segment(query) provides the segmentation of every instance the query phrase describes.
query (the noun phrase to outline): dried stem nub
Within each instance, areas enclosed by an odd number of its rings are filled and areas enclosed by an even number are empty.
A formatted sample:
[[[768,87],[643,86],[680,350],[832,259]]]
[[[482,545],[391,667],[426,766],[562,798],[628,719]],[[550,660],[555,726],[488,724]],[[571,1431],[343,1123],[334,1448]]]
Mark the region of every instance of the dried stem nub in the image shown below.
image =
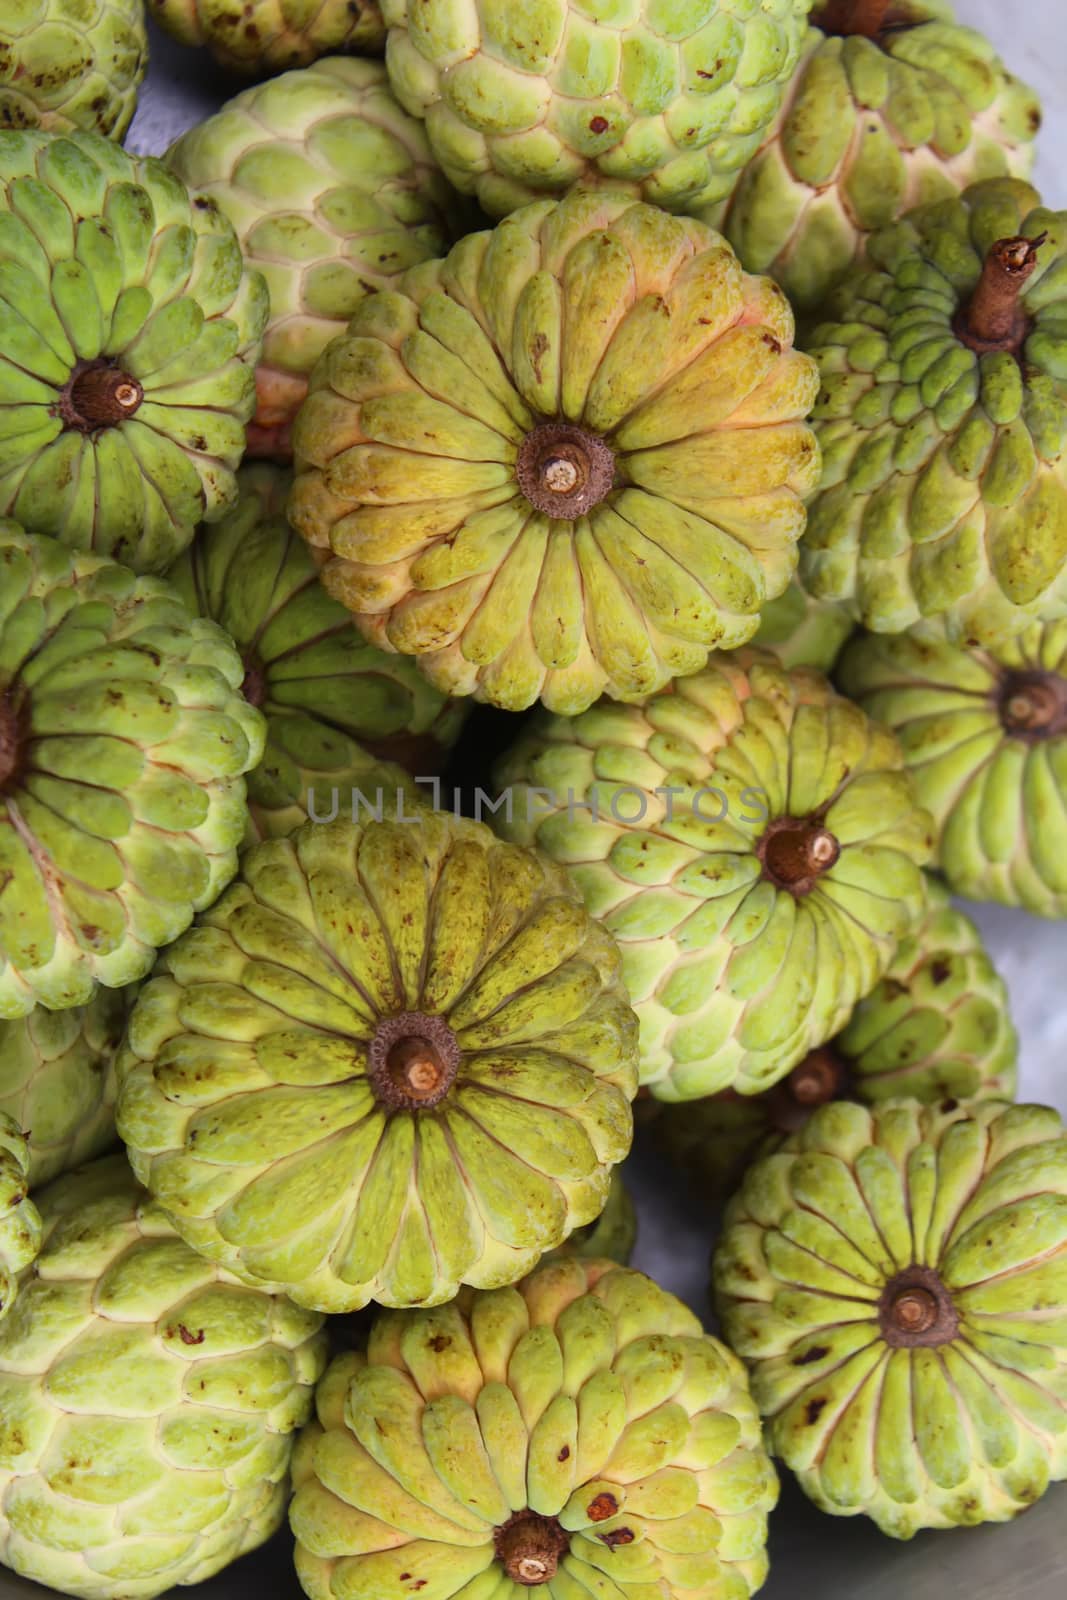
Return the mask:
[[[80,363],[60,393],[58,410],[65,427],[89,434],[117,424],[133,416],[141,405],[144,396],[142,386],[137,380],[110,361],[99,358],[92,361]]]
[[[835,864],[840,853],[840,846],[834,835],[817,819],[784,817],[770,822],[757,847],[765,876],[780,887],[800,896],[810,892],[821,875]]]
[[[516,478],[523,495],[532,506],[554,520],[572,521],[585,515],[605,498],[614,485],[615,454],[603,439],[586,429],[573,424],[549,422],[534,426],[525,438],[516,459]]]
[[[1002,725],[1009,734],[1033,743],[1067,735],[1067,678],[1047,670],[1008,672],[1001,682],[999,702]]]
[[[829,36],[863,36],[874,40],[879,36],[889,12],[892,0],[826,0],[825,4],[818,8],[812,19],[813,24]]]
[[[542,1515],[529,1510],[523,1510],[516,1513],[504,1524],[495,1530],[494,1543],[497,1558],[512,1581],[524,1586],[532,1587],[548,1582],[555,1576],[559,1561],[569,1548],[569,1538],[556,1518]]]
[[[987,253],[979,280],[969,302],[958,313],[955,322],[955,332],[962,342],[978,354],[1000,352],[1019,353],[1030,331],[1032,320],[1020,302],[1021,293],[1036,267],[1040,248],[1047,238],[1047,233],[1033,239],[1017,236],[1004,238],[994,243]]]
[[[386,1018],[380,1022],[368,1049],[368,1077],[376,1099],[389,1110],[427,1110],[438,1104],[449,1092],[458,1072],[461,1054],[456,1036],[440,1016],[410,1011]]]

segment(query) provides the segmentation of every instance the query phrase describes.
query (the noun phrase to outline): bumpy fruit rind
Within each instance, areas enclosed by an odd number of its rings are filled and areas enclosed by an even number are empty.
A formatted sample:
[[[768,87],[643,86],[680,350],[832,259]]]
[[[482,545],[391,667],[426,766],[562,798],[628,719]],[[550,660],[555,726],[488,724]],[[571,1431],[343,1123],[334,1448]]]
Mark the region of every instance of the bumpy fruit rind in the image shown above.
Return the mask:
[[[0,127],[11,130],[40,128],[52,132],[79,129],[122,140],[136,108],[137,91],[148,67],[148,50],[142,0],[5,0],[0,25]]]
[[[804,585],[816,598],[846,601],[867,629],[898,633],[927,618],[940,617],[957,638],[989,642],[1026,626],[1067,616],[1067,379],[1062,330],[1067,313],[1067,212],[1053,212],[1022,182],[1004,178],[976,185],[957,198],[923,206],[867,242],[870,270],[847,282],[807,344],[819,363],[823,386],[812,418],[824,454],[822,483],[811,501],[800,565]],[[1002,242],[1019,255],[1014,327],[997,348],[976,348],[972,324],[988,262]]]
[[[340,53],[381,50],[385,34],[378,0],[318,0],[311,6],[307,0],[147,0],[148,13],[160,27],[184,44],[205,47],[227,70],[247,76],[279,73],[306,66],[319,57]]]
[[[316,821],[351,812],[395,815],[398,794],[408,814],[426,797],[395,761],[422,778],[437,774],[465,719],[465,708],[434,690],[410,660],[380,651],[363,640],[346,609],[322,589],[314,556],[289,526],[284,510],[292,478],[283,470],[262,463],[240,470],[238,506],[218,523],[204,530],[166,576],[193,614],[213,619],[234,639],[244,667],[243,694],[266,716],[266,742],[261,762],[247,777],[249,815],[248,842],[288,834],[312,815]]]
[[[117,1141],[114,1119],[115,1092],[114,1057],[121,1041],[135,988],[117,990],[99,989],[88,1005],[53,1012],[39,1005],[24,1018],[0,1022],[0,1113],[7,1113],[26,1134],[29,1152],[28,1179],[32,1189],[99,1155]]]
[[[0,1325],[13,1310],[20,1288],[19,1276],[34,1260],[40,1247],[42,1228],[40,1216],[36,1206],[28,1197],[30,1158],[28,1140],[12,1117],[0,1109]]]
[[[317,1391],[318,1420],[303,1432],[294,1457],[295,1495],[289,1517],[297,1540],[297,1570],[309,1600],[330,1600],[353,1591],[398,1600],[418,1586],[442,1600],[458,1596],[610,1593],[626,1600],[648,1597],[749,1596],[767,1575],[766,1522],[778,1489],[740,1363],[681,1303],[642,1275],[607,1262],[558,1260],[540,1268],[514,1288],[470,1294],[439,1310],[385,1313],[375,1319],[366,1354],[341,1355]]]
[[[936,13],[935,5],[909,2],[892,6],[893,27],[873,39],[856,33],[842,38],[817,26],[828,14],[816,6],[804,51],[779,114],[762,147],[747,164],[728,200],[708,217],[723,230],[749,270],[771,273],[799,311],[811,312],[861,260],[867,238],[918,205],[954,195],[972,183],[1002,176],[1029,177],[1042,113],[1035,93],[1008,72],[991,43],[975,30]]]
[[[136,1172],[158,1196],[189,1243],[248,1280],[281,1285],[299,1303],[334,1312],[358,1309],[370,1299],[393,1305],[442,1303],[464,1283],[486,1288],[512,1282],[606,1204],[612,1167],[629,1152],[636,1077],[636,1020],[627,1002],[614,941],[586,914],[561,869],[497,840],[483,825],[429,812],[415,826],[394,822],[314,824],[246,852],[241,877],[186,937],[171,948],[137,1001],[120,1064],[119,1126]]]
[[[289,429],[307,389],[307,377],[329,340],[342,331],[361,300],[417,262],[443,255],[448,248],[450,189],[431,156],[423,128],[394,101],[381,63],[340,56],[253,86],[232,99],[216,115],[186,132],[168,151],[167,162],[190,188],[210,195],[235,227],[246,260],[265,275],[271,307],[256,375],[257,408],[249,434],[250,452],[282,458],[290,452]]]
[[[98,134],[0,133],[0,268],[6,299],[0,313],[0,513],[73,546],[117,559],[139,571],[160,572],[191,540],[197,523],[222,515],[237,494],[234,473],[245,448],[245,428],[254,407],[254,371],[268,308],[264,278],[244,264],[232,226],[208,196],[193,197],[160,160],[132,156]]]
[[[378,646],[414,655],[436,687],[519,711],[537,700],[567,715],[584,710],[603,691],[632,700],[704,665],[709,647],[742,645],[758,627],[760,607],[788,584],[820,464],[807,418],[818,384],[811,360],[792,349],[793,316],[777,285],[746,276],[719,234],[607,191],[528,206],[490,231],[467,236],[443,262],[413,268],[400,291],[371,295],[317,365],[293,433],[297,476],[289,512],[295,527],[324,554],[323,580]]]
[[[830,673],[845,643],[854,630],[854,622],[846,607],[830,602],[814,600],[795,578],[781,596],[766,603],[761,613],[760,625],[752,641],[753,645],[772,651],[787,669],[809,667],[825,673]]]
[[[907,1539],[919,1529],[1008,1520],[1034,1502],[1051,1482],[1067,1477],[1067,1301],[1063,1284],[1067,1247],[1067,1137],[1058,1114],[1046,1107],[995,1102],[939,1108],[898,1099],[870,1109],[846,1102],[824,1106],[786,1147],[752,1167],[729,1208],[714,1265],[724,1336],[749,1365],[754,1396],[765,1418],[769,1443],[821,1509],[840,1515],[867,1514],[889,1535]]]
[[[843,1026],[855,1004],[883,976],[901,939],[920,921],[926,903],[922,867],[930,851],[930,819],[917,803],[895,739],[810,670],[787,671],[766,651],[714,655],[707,667],[636,707],[603,702],[574,720],[540,715],[497,767],[497,787],[510,792],[510,808],[497,810],[495,825],[507,836],[536,846],[570,871],[590,910],[619,942],[627,985],[641,1024],[641,1076],[655,1097],[686,1101],[730,1087],[750,1095],[768,1087]]]
[[[60,1178],[39,1195],[44,1228],[42,1251],[0,1333],[0,1561],[24,1577],[83,1600],[150,1600],[177,1585],[198,1583],[265,1541],[284,1520],[293,1434],[307,1419],[327,1352],[321,1320],[280,1298],[253,1292],[185,1246],[118,1155]]]
[[[620,1168],[613,1171],[607,1200],[603,1210],[594,1221],[574,1231],[563,1245],[549,1255],[569,1254],[586,1259],[610,1260],[624,1266],[628,1265],[636,1244],[638,1225],[636,1207],[622,1176]]]
[[[1067,917],[1067,622],[1031,626],[1009,640],[984,648],[953,644],[933,629],[893,638],[858,638],[840,660],[841,681],[849,693],[896,731],[921,798],[934,817],[937,830],[937,864],[953,891],[975,901],[994,901],[1050,918]]]
[[[192,618],[167,584],[0,522],[0,884],[0,1018],[22,1017],[39,1003],[55,1010],[86,1004],[98,984],[117,989],[146,975],[157,949],[177,937],[233,876],[245,823],[245,774],[263,751],[264,719],[239,694],[243,670],[234,646],[214,623]]]

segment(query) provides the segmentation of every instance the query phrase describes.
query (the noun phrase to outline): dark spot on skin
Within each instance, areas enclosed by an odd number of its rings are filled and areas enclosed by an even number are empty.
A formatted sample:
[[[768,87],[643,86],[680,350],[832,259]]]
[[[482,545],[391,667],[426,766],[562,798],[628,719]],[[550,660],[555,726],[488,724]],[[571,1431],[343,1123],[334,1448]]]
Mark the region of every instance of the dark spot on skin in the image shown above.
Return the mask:
[[[608,121],[604,116],[597,115],[592,118],[589,125],[590,129],[593,133],[598,135],[603,133],[608,130],[609,125]]]
[[[942,1113],[947,1114],[956,1110],[959,1104],[958,1100],[954,1098],[947,1098],[941,1102],[939,1108]]]
[[[822,1360],[830,1353],[828,1347],[820,1346],[814,1346],[802,1354],[792,1357],[793,1366],[802,1366]]]
[[[570,1456],[570,1451],[569,1446],[564,1445],[558,1454],[557,1459],[560,1463],[566,1461]]]
[[[429,1342],[429,1346],[435,1353],[440,1353],[450,1346],[452,1342],[451,1337],[443,1334],[437,1334]]]
[[[605,1491],[596,1496],[587,1507],[587,1513],[591,1521],[596,1522],[607,1520],[618,1512],[618,1500],[610,1493]]]
[[[808,1426],[813,1425],[817,1422],[828,1402],[825,1398],[814,1398],[808,1401],[805,1410],[805,1416]]]
[[[770,348],[775,355],[781,354],[782,347],[780,342],[772,333],[766,332],[762,336],[763,341],[768,348]]]
[[[549,347],[549,341],[544,333],[538,332],[531,343],[530,354],[535,375],[538,382],[542,381],[542,360]]]
[[[599,1539],[610,1549],[614,1549],[617,1545],[626,1545],[634,1541],[634,1533],[625,1527],[598,1535]]]
[[[951,966],[948,961],[940,960],[933,963],[931,969],[931,975],[935,985],[943,984],[951,975]]]

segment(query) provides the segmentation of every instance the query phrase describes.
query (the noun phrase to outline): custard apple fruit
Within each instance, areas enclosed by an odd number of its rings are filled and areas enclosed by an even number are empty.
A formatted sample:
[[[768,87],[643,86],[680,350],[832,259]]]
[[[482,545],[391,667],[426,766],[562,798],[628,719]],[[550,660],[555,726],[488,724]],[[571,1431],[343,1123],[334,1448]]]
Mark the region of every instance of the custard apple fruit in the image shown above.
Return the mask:
[[[316,1395],[317,1419],[301,1435],[294,1455],[292,1512],[298,1574],[309,1600],[362,1596],[400,1600],[418,1592],[438,1600],[513,1599],[540,1591],[549,1600],[595,1595],[616,1600],[747,1600],[766,1577],[766,1519],[777,1498],[777,1484],[740,1362],[681,1303],[642,1274],[604,1262],[561,1260],[542,1266],[514,1288],[471,1293],[442,1309],[384,1312],[373,1322],[366,1353],[345,1353],[333,1361]]]
[[[563,714],[580,713],[604,690],[621,699],[638,698],[704,665],[710,647],[741,645],[755,633],[762,603],[784,591],[820,465],[807,418],[818,384],[812,360],[792,350],[793,315],[776,284],[745,275],[725,241],[704,226],[606,192],[528,206],[492,231],[467,236],[443,261],[410,269],[401,291],[370,295],[319,361],[293,433],[297,475],[289,513],[294,525],[324,556],[323,582],[356,615],[368,638],[382,647],[414,655],[437,688],[519,711],[538,699]]]
[[[118,1126],[134,1167],[193,1246],[251,1283],[272,1282],[301,1304],[336,1313],[358,1309],[372,1299],[391,1305],[434,1304],[451,1298],[462,1283],[491,1288],[512,1282],[606,1205],[612,1167],[629,1153],[638,1026],[623,989],[618,951],[558,868],[499,840],[482,824],[428,811],[415,822],[305,824],[291,839],[267,841],[246,852],[239,880],[162,961],[139,997],[119,1062]]]
[[[931,628],[898,637],[858,637],[840,661],[841,682],[869,711],[896,731],[921,799],[933,815],[937,831],[936,863],[955,892],[973,900],[998,902],[1050,918],[1067,918],[1067,620],[1055,624],[1030,626],[1017,636],[985,649],[952,644]]]
[[[591,912],[619,942],[627,986],[641,1023],[641,1079],[659,1099],[690,1100],[730,1087],[749,1095],[772,1085],[845,1024],[855,1004],[886,973],[900,940],[918,926],[926,906],[922,866],[930,852],[931,821],[917,802],[896,740],[810,670],[787,671],[766,651],[715,655],[706,669],[632,707],[604,701],[574,720],[540,714],[496,769],[503,798],[494,823],[508,838],[535,845],[569,871]]]
[[[945,198],[978,181],[1006,175],[1028,178],[1042,114],[1036,95],[1007,70],[991,44],[977,31],[938,14],[939,8],[922,0],[832,0],[816,6],[802,57],[780,113],[763,146],[747,164],[728,201],[706,218],[724,231],[748,269],[774,275],[800,313],[810,311],[861,262],[867,238],[918,205]]]
[[[137,91],[148,67],[148,49],[142,0],[5,0],[0,21],[0,128],[60,131],[78,129],[122,140],[136,108]]]
[[[140,571],[160,572],[189,543],[198,522],[222,515],[237,494],[233,473],[245,449],[244,426],[254,411],[254,371],[268,310],[263,276],[244,265],[233,228],[208,196],[192,197],[160,160],[133,157],[97,134],[0,133],[0,430],[0,513],[77,548],[113,557]]]
[[[206,528],[166,576],[193,614],[215,620],[234,639],[244,664],[243,696],[266,715],[267,737],[262,762],[248,777],[249,839],[288,834],[310,815],[321,821],[337,810],[388,810],[390,797],[403,790],[408,811],[418,803],[420,792],[393,763],[394,759],[420,777],[437,774],[465,719],[465,707],[435,691],[411,661],[366,644],[345,608],[322,589],[313,555],[287,523],[284,507],[292,481],[288,472],[261,463],[240,470],[238,506],[221,521]]]
[[[185,133],[168,152],[166,162],[192,190],[210,195],[235,228],[246,260],[263,273],[269,289],[270,313],[256,375],[257,409],[249,431],[249,453],[283,459],[291,454],[291,423],[307,391],[307,377],[328,342],[341,332],[365,295],[393,282],[409,265],[445,254],[449,243],[450,189],[431,156],[423,128],[394,101],[381,63],[338,56],[244,90],[212,117]]]
[[[622,1177],[620,1168],[613,1170],[606,1206],[596,1220],[574,1231],[563,1245],[548,1254],[552,1256],[567,1254],[591,1260],[610,1260],[624,1266],[628,1264],[636,1244],[638,1225],[636,1208]]]
[[[896,1099],[872,1108],[846,1103],[823,1106],[783,1148],[751,1168],[728,1210],[713,1270],[724,1336],[750,1366],[753,1393],[765,1419],[769,1444],[819,1508],[836,1515],[866,1514],[888,1535],[906,1539],[919,1530],[1008,1520],[1034,1503],[1050,1483],[1067,1477],[1067,1133],[1051,1108],[991,1101],[927,1107]]]
[[[381,50],[385,34],[378,0],[147,0],[148,15],[166,32],[186,45],[206,47],[215,59],[231,72],[249,76],[278,73],[308,65],[319,57],[337,53]]]
[[[0,1562],[27,1578],[83,1600],[150,1600],[175,1586],[200,1582],[265,1541],[284,1520],[294,1432],[306,1422],[327,1354],[321,1319],[263,1291],[252,1291],[185,1246],[118,1155],[59,1178],[39,1196],[45,1238],[33,1271],[24,1277],[14,1309],[0,1328]]]
[[[824,457],[822,483],[812,500],[800,576],[815,598],[846,601],[868,629],[899,633],[926,618],[942,617],[956,638],[987,642],[1038,621],[1067,617],[1067,261],[1067,214],[1042,208],[1035,191],[1015,179],[978,184],[959,197],[923,206],[867,242],[871,269],[851,278],[808,343],[821,368],[822,387],[814,418]]]
[[[87,1004],[98,984],[117,989],[146,975],[159,948],[177,937],[233,876],[246,819],[244,775],[263,754],[264,719],[239,693],[244,670],[235,648],[215,624],[192,617],[167,584],[0,521],[0,1018],[24,1017],[38,1002],[54,1010]]]
[[[847,607],[836,603],[814,600],[795,578],[782,595],[766,603],[761,613],[760,624],[752,643],[773,652],[786,668],[810,667],[825,673],[831,671],[846,641],[855,629]]]
[[[31,1265],[40,1247],[42,1226],[37,1206],[28,1197],[30,1156],[28,1141],[13,1118],[0,1108],[0,1325],[12,1310],[20,1289],[20,1275]],[[4,1425],[0,1411],[0,1429]]]

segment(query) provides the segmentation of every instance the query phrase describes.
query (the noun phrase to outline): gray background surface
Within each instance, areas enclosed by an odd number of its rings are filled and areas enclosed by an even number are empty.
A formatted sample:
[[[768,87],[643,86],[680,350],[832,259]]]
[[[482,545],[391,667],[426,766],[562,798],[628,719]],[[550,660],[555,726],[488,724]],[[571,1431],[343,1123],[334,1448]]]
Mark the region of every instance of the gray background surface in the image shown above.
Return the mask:
[[[953,1600],[1064,1600],[1067,1595],[1067,1485],[1058,1486],[1024,1516],[1005,1526],[920,1535],[905,1544],[886,1539],[861,1519],[832,1519],[819,1515],[786,1480],[780,1506],[772,1520],[772,1575],[762,1594],[765,1600]],[[1010,989],[1013,1014],[1021,1037],[1021,1093],[1024,1098],[1054,1104],[1067,1115],[1067,923],[1048,923],[996,907],[968,907],[980,924]],[[1035,179],[1049,204],[1067,208],[1067,5],[1055,0],[957,0],[957,15],[983,29],[997,44],[1012,69],[1040,90],[1047,113]],[[709,1226],[685,1188],[652,1151],[639,1149],[632,1164],[642,1227],[634,1263],[683,1297],[705,1318]],[[135,151],[160,154],[179,133],[212,112],[238,87],[210,63],[205,53],[181,49],[153,31],[153,64],[127,144]],[[201,1600],[251,1600],[266,1593],[298,1600],[287,1540],[286,1535],[199,1589]],[[0,1600],[44,1593],[0,1570]]]

